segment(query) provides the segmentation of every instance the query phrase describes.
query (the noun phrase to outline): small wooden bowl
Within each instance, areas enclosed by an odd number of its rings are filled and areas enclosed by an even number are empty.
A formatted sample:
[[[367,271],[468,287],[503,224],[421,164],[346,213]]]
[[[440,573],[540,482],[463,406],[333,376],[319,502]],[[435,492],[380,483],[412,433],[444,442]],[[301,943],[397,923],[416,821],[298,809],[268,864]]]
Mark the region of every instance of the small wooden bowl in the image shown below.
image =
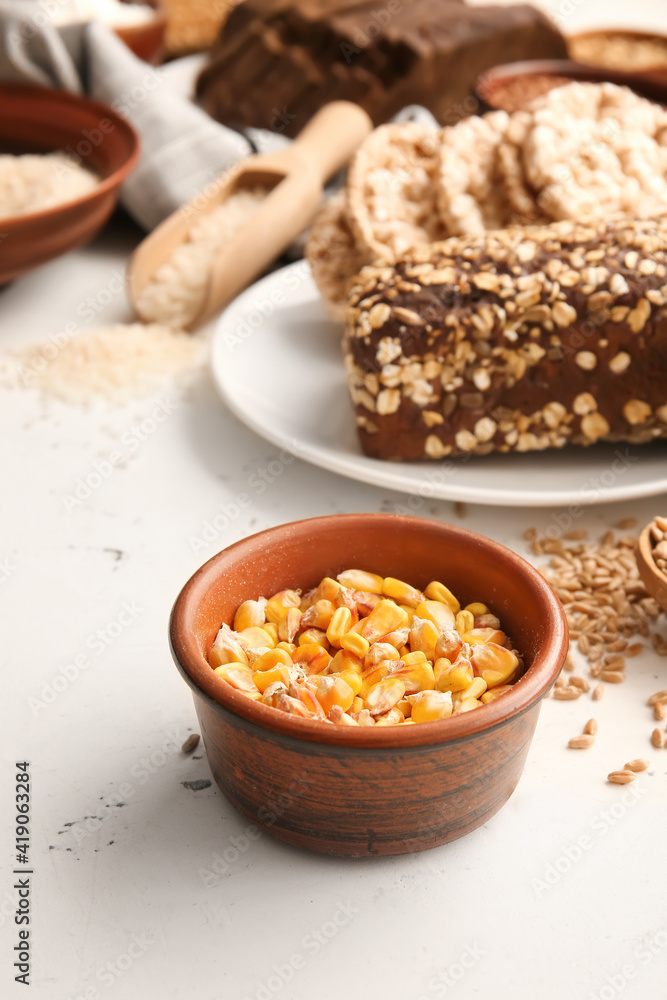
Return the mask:
[[[663,610],[667,613],[667,575],[660,570],[654,560],[652,551],[653,547],[650,532],[650,523],[641,532],[637,549],[636,557],[639,573],[650,595],[656,600]]]
[[[343,856],[393,855],[423,850],[459,838],[487,821],[510,797],[521,775],[539,713],[540,704],[562,667],[568,648],[567,622],[557,597],[536,569],[505,547],[470,531],[423,519],[381,514],[348,514],[295,522],[264,531],[238,542],[213,557],[186,584],[175,603],[170,622],[170,640],[175,662],[192,691],[211,771],[225,796],[256,825],[284,841],[324,853]],[[230,623],[240,602],[290,587],[307,589],[351,566],[401,578],[423,588],[433,579],[443,580],[463,602],[483,601],[496,613],[525,658],[527,669],[512,691],[477,710],[442,721],[402,727],[350,728],[290,716],[244,697],[213,672],[206,657],[222,621]]]
[[[111,108],[99,102],[47,88],[6,83],[0,85],[0,151],[14,153],[41,153],[62,149],[70,152],[102,177],[100,183],[84,197],[38,212],[0,219],[0,286],[39,265],[89,241],[107,220],[115,205],[119,187],[134,167],[139,156],[139,139],[133,128]]]
[[[514,63],[499,65],[488,70],[479,77],[475,85],[475,94],[480,106],[480,113],[490,110],[518,110],[535,97],[542,95],[531,88],[531,79],[546,82],[546,78],[555,78],[555,87],[571,81],[594,82],[608,82],[628,87],[641,96],[658,103],[667,104],[667,81],[646,73],[627,72],[577,63],[570,60],[530,60]],[[546,85],[542,93],[549,89]],[[508,95],[512,96],[508,105]]]

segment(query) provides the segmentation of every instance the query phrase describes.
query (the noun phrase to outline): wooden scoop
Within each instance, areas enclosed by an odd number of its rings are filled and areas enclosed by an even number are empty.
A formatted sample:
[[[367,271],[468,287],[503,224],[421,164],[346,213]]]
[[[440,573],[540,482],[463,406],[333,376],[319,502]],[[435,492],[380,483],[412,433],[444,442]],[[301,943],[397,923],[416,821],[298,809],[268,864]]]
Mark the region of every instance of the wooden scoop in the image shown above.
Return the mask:
[[[249,157],[222,176],[194,199],[171,215],[143,240],[134,253],[129,266],[129,298],[141,319],[149,320],[138,307],[139,297],[159,267],[167,261],[177,246],[186,241],[193,226],[239,189],[265,187],[268,193],[252,216],[218,251],[205,290],[200,310],[188,325],[191,330],[217,312],[257,277],[312,221],[319,207],[325,181],[346,163],[373,127],[369,116],[356,104],[340,101],[327,104],[312,118],[289,148],[277,152]]]
[[[660,570],[654,560],[652,552],[652,542],[649,523],[641,532],[636,553],[636,559],[640,576],[648,592],[657,602],[666,613],[667,611],[667,575]]]

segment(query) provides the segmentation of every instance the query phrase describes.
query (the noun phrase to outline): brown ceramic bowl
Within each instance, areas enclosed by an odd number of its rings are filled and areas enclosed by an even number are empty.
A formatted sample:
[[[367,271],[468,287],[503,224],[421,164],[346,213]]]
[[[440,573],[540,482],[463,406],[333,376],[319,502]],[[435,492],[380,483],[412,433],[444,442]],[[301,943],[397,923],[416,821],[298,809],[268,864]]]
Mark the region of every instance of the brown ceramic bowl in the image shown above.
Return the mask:
[[[658,74],[667,84],[667,36],[663,34],[642,32],[610,27],[578,33],[567,38],[567,46],[570,57],[577,62],[635,73]]]
[[[667,104],[667,80],[663,80],[650,74],[634,73],[582,64],[567,60],[530,60],[493,67],[479,77],[475,86],[475,94],[480,106],[480,112],[499,109],[509,111],[519,110],[531,100],[553,88],[572,81],[597,82],[608,82],[628,87],[640,95],[658,103]]]
[[[299,521],[264,531],[238,542],[213,557],[188,582],[177,599],[171,616],[170,639],[175,662],[191,689],[211,770],[224,795],[257,826],[292,844],[339,856],[393,855],[423,850],[459,838],[487,821],[510,797],[521,775],[542,702],[560,670],[568,648],[566,621],[559,600],[539,573],[512,551],[475,533],[425,519],[379,514],[349,514]],[[493,609],[525,657],[527,671],[508,694],[469,713],[442,721],[402,727],[350,728],[290,716],[244,697],[213,672],[206,657],[222,621],[230,623],[240,602],[290,587],[308,588],[350,566],[396,576],[424,588],[433,578],[445,581],[463,603],[482,600]]]
[[[41,153],[61,149],[68,150],[101,176],[101,182],[84,197],[35,213],[0,219],[0,286],[39,265],[89,241],[108,219],[116,202],[119,186],[135,166],[139,153],[139,139],[133,128],[111,108],[99,102],[47,88],[6,83],[0,85],[0,153]]]
[[[667,575],[660,570],[653,559],[653,547],[650,530],[652,525],[648,524],[642,531],[639,538],[636,556],[639,573],[649,594],[654,598],[663,610],[667,613]]]

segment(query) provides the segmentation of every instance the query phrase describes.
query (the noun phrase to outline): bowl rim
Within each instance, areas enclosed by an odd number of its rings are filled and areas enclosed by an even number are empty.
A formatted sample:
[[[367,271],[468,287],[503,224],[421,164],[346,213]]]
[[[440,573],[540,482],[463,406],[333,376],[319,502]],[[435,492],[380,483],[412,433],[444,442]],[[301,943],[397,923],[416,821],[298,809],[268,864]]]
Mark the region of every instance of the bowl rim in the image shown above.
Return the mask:
[[[44,86],[0,81],[0,122],[2,122],[5,105],[1,103],[14,97],[29,97],[34,96],[58,106],[66,105],[85,108],[113,121],[115,128],[125,133],[130,145],[130,152],[125,162],[106,178],[102,179],[92,190],[81,196],[36,212],[27,213],[1,218],[0,225],[4,228],[51,218],[64,211],[83,206],[116,189],[128,176],[136,166],[141,152],[141,145],[138,132],[132,125],[109,105],[91,98]]]
[[[453,742],[502,725],[527,711],[541,699],[553,685],[567,654],[569,642],[565,613],[551,586],[531,564],[507,547],[470,530],[429,519],[382,513],[329,515],[299,520],[266,529],[237,541],[212,557],[192,575],[180,592],[173,606],[169,623],[170,648],[177,667],[196,695],[204,695],[223,708],[262,729],[314,743],[372,749],[423,747]],[[245,697],[216,675],[200,652],[190,623],[195,619],[201,601],[212,583],[219,578],[225,565],[266,553],[267,546],[275,542],[284,544],[286,536],[307,526],[312,529],[329,525],[342,529],[353,521],[358,525],[360,519],[376,525],[379,520],[391,520],[393,530],[429,530],[443,537],[463,539],[510,562],[513,570],[535,588],[544,607],[543,626],[538,652],[532,664],[509,693],[471,712],[441,720],[412,726],[372,727],[346,727],[324,724],[317,720],[291,716]]]

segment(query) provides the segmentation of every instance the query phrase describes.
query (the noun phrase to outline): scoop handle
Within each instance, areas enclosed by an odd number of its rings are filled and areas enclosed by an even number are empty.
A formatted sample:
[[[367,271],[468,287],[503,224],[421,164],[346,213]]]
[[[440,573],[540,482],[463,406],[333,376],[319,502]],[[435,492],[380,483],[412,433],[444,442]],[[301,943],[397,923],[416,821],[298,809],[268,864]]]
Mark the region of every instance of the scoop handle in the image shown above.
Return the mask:
[[[369,115],[358,105],[347,101],[335,101],[329,103],[316,113],[295,139],[291,149],[295,156],[307,162],[323,184],[333,174],[347,163],[357,149],[374,127]]]

